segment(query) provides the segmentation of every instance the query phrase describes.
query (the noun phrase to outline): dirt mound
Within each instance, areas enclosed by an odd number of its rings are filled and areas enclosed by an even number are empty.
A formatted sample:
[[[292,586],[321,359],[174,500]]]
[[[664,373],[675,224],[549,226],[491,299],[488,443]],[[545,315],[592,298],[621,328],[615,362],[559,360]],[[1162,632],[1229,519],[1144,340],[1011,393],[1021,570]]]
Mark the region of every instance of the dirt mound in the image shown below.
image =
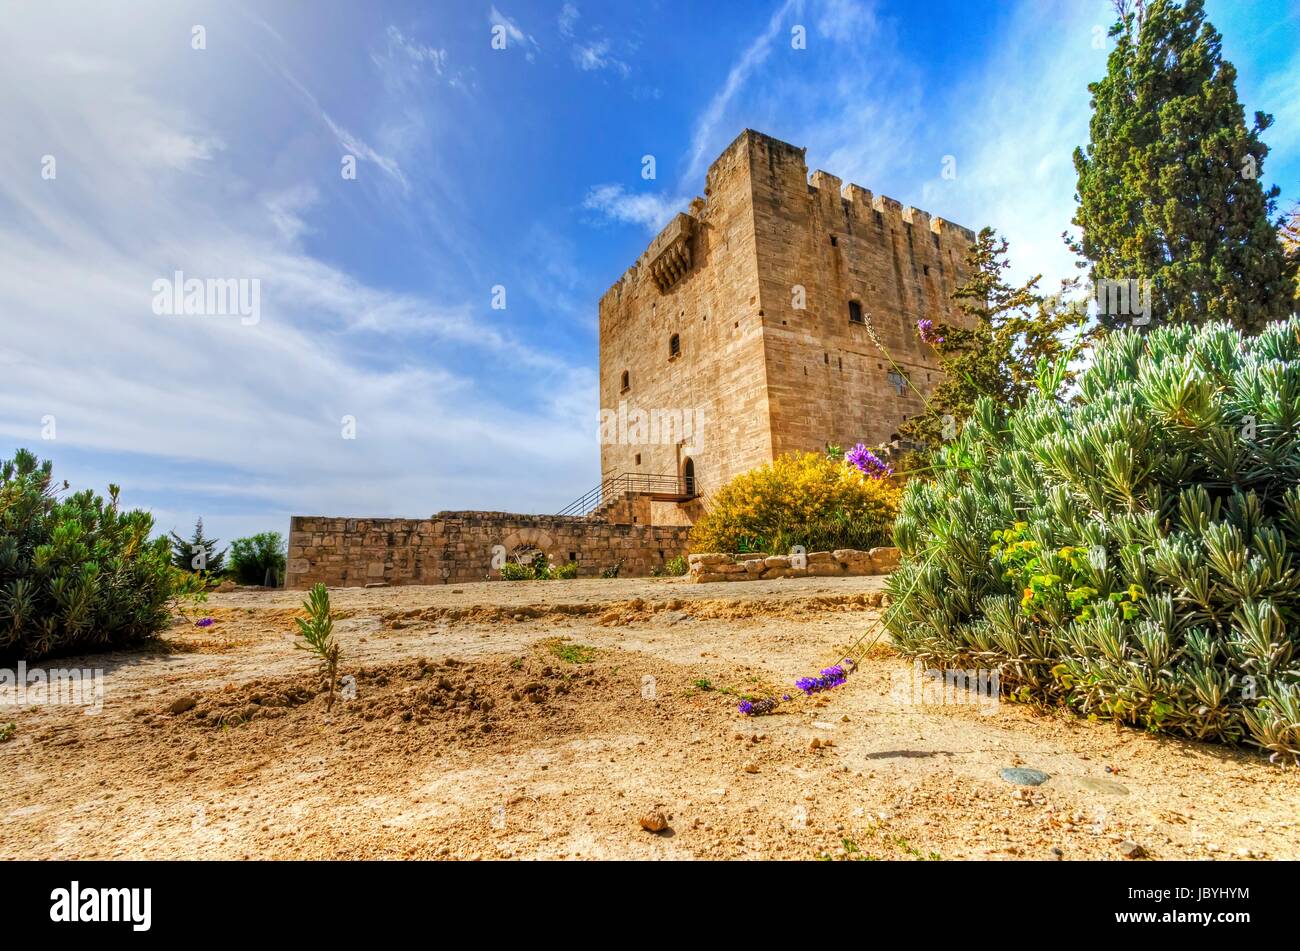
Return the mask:
[[[566,664],[550,659],[544,644],[529,656],[470,663],[453,658],[384,664],[345,671],[332,710],[326,711],[327,690],[323,680],[312,676],[261,679],[171,701],[170,719],[188,728],[221,729],[289,716],[314,718],[343,732],[388,727],[396,732],[427,728],[459,735],[461,740],[545,721],[550,729],[588,695],[608,693],[607,679],[591,664]]]
[[[593,602],[509,605],[478,605],[397,610],[386,611],[380,615],[384,628],[399,629],[418,624],[465,623],[521,623],[539,620],[560,621],[577,618],[593,619],[606,626],[649,621],[662,614],[680,615],[680,620],[730,620],[763,617],[781,618],[837,611],[854,611],[881,606],[884,593],[877,591],[843,595],[814,596],[785,599],[764,599],[740,598],[647,600],[642,598]]]

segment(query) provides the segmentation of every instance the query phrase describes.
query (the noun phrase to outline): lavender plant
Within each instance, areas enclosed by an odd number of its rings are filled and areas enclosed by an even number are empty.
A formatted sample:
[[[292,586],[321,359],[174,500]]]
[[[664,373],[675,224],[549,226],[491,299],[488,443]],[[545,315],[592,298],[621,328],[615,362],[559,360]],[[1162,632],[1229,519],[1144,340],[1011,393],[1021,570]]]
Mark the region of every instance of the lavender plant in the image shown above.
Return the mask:
[[[1038,394],[1008,416],[983,399],[958,438],[935,454],[935,479],[909,483],[894,532],[904,560],[887,584],[894,600],[884,619],[897,644],[907,653],[951,667],[997,667],[1005,690],[1021,699],[1069,706],[1080,713],[1200,739],[1255,743],[1277,758],[1300,758],[1300,393],[1300,319],[1291,318],[1250,339],[1222,323],[1113,334],[1098,347],[1092,366],[1078,379],[1079,398],[1070,406]]]

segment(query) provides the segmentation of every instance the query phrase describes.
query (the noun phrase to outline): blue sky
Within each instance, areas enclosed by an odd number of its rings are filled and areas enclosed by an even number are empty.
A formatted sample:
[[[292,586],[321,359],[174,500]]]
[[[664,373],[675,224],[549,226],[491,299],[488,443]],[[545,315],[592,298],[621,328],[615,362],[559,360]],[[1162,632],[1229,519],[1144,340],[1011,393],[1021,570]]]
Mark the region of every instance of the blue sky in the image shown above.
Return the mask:
[[[418,515],[458,508],[553,512],[597,482],[596,307],[600,295],[635,259],[660,224],[702,190],[706,165],[745,126],[806,146],[810,165],[971,227],[993,224],[1009,237],[1017,274],[1045,271],[1049,285],[1073,269],[1059,236],[1072,217],[1072,149],[1087,139],[1087,82],[1103,73],[1106,53],[1093,40],[1110,22],[1109,3],[1084,0],[934,3],[852,0],[727,3],[216,3],[140,2],[116,6],[48,1],[4,4],[0,34],[0,242],[0,456],[22,445],[54,460],[57,474],[79,487],[122,483],[125,503],[153,510],[160,529],[188,531],[197,515],[222,539],[287,526],[289,514]],[[1284,208],[1300,199],[1300,8],[1283,0],[1209,2],[1246,107],[1275,114],[1264,178],[1283,187]],[[180,269],[188,276],[258,279],[260,319],[156,316],[152,283]],[[656,179],[642,179],[643,155],[655,156]],[[792,49],[793,27],[805,27],[807,49]],[[340,174],[345,155],[356,156],[356,179]],[[355,439],[342,439],[342,417],[355,418]],[[505,287],[505,309],[491,308],[495,285]],[[194,26],[202,26],[205,49],[193,49]],[[958,175],[940,177],[949,154]]]

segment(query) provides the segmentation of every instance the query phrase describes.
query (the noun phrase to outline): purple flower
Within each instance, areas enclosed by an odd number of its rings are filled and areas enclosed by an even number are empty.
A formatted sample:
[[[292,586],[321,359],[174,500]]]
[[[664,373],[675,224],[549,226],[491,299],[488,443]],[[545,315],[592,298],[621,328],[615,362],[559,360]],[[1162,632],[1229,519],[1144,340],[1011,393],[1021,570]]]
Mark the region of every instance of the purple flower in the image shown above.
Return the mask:
[[[765,715],[771,713],[778,705],[780,701],[773,698],[765,698],[754,701],[743,700],[738,707],[740,713],[751,716]]]
[[[196,625],[200,627],[208,627],[212,625],[215,621],[210,617],[206,617],[197,621]]]
[[[887,477],[893,474],[893,468],[860,443],[847,452],[845,456],[849,463],[857,468],[869,477],[876,479]]]
[[[795,682],[796,687],[808,695],[818,692],[831,689],[845,683],[846,675],[844,667],[837,665],[821,670],[820,676],[816,678],[802,678]]]
[[[944,342],[944,337],[936,335],[934,331],[933,321],[927,318],[917,320],[917,327],[918,333],[922,340],[932,346]]]

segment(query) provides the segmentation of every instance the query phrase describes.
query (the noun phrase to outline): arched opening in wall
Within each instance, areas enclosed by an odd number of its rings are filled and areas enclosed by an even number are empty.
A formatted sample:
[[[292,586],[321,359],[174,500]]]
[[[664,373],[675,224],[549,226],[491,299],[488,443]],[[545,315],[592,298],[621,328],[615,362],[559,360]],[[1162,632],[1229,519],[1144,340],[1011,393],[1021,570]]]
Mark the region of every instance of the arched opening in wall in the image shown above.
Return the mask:
[[[682,473],[684,490],[684,494],[693,497],[697,495],[695,467],[693,459],[688,457],[683,464]]]
[[[849,315],[849,321],[852,323],[865,324],[861,302],[855,300],[851,300],[848,305]]]
[[[678,357],[681,351],[680,336],[677,334],[673,334],[670,338],[669,345],[670,359]]]
[[[630,388],[630,372],[626,370],[622,372],[621,379],[621,392],[627,392]]]
[[[529,544],[521,544],[511,550],[508,557],[511,562],[526,567],[532,567],[539,563],[545,565],[549,561],[546,553],[536,546]]]

